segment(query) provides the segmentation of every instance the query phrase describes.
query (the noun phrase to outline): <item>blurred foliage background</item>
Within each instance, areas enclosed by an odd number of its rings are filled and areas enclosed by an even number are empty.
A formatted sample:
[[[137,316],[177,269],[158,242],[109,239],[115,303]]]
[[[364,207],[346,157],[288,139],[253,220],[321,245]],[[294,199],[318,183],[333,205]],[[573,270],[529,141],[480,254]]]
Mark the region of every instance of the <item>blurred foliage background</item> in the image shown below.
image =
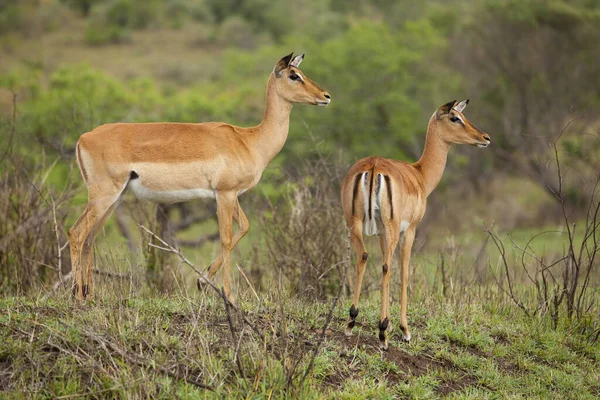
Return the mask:
[[[494,224],[501,230],[526,229],[559,223],[561,217],[552,193],[554,171],[545,164],[551,155],[546,139],[555,138],[572,119],[560,149],[579,164],[577,177],[565,182],[575,200],[586,177],[598,170],[600,151],[597,138],[600,96],[600,68],[597,45],[600,41],[600,0],[505,0],[463,1],[298,0],[293,2],[253,0],[0,0],[0,151],[19,155],[19,164],[2,157],[2,173],[35,175],[51,188],[64,191],[69,177],[81,185],[79,174],[73,171],[74,145],[80,135],[103,123],[122,121],[166,121],[199,122],[221,120],[244,126],[256,125],[262,118],[266,80],[276,60],[292,51],[308,54],[301,69],[333,96],[328,109],[297,105],[292,112],[289,141],[266,171],[258,188],[243,197],[249,216],[268,218],[275,204],[291,207],[288,200],[299,182],[314,182],[323,176],[306,181],[306,162],[326,158],[335,164],[329,177],[335,202],[338,183],[352,163],[365,156],[376,155],[414,161],[422,151],[427,122],[435,107],[454,99],[471,98],[466,117],[492,136],[492,146],[484,150],[454,146],[441,187],[430,197],[428,213],[420,231],[417,249],[437,249],[451,237],[482,229],[483,223]],[[82,187],[69,202],[65,217],[67,228],[74,221],[86,200]],[[255,224],[246,242],[256,244],[264,240]],[[187,236],[215,230],[215,224],[205,223]],[[208,207],[204,202],[190,207]],[[107,229],[117,230],[112,221]]]

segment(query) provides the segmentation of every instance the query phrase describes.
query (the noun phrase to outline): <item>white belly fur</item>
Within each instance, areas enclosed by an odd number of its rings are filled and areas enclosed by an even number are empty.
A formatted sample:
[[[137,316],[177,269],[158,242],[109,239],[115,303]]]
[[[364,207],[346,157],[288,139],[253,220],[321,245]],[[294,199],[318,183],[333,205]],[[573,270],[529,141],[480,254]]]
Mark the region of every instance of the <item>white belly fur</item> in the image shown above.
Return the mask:
[[[166,191],[158,191],[150,189],[147,187],[143,186],[140,179],[132,179],[129,184],[130,189],[138,199],[162,203],[174,203],[187,201],[200,198],[215,198],[215,191],[210,189],[185,189]]]

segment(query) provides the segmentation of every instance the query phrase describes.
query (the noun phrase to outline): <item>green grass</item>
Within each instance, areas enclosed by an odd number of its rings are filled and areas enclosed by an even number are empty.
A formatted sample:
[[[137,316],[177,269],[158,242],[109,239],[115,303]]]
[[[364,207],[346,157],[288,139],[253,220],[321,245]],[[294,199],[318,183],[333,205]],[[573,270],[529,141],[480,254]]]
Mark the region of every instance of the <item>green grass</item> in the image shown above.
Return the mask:
[[[347,339],[343,333],[349,300],[344,298],[338,306],[307,379],[302,380],[331,304],[326,302],[308,302],[277,291],[261,294],[261,302],[241,290],[240,306],[260,335],[244,324],[237,311],[231,314],[239,344],[240,369],[235,360],[237,343],[233,341],[223,303],[213,292],[162,297],[101,296],[87,303],[74,303],[64,294],[45,300],[34,297],[0,299],[0,397],[19,398],[55,398],[61,396],[115,398],[224,398],[414,398],[595,398],[600,395],[600,344],[587,342],[566,328],[551,330],[542,320],[526,318],[510,304],[491,307],[484,301],[452,302],[433,297],[414,299],[410,305],[409,318],[414,338],[410,344],[401,343],[396,331],[391,334],[391,350],[382,353],[378,348],[376,324],[379,318],[379,299],[362,300],[354,337]],[[399,314],[398,303],[391,307],[394,320]],[[211,386],[214,391],[199,388],[194,382]]]

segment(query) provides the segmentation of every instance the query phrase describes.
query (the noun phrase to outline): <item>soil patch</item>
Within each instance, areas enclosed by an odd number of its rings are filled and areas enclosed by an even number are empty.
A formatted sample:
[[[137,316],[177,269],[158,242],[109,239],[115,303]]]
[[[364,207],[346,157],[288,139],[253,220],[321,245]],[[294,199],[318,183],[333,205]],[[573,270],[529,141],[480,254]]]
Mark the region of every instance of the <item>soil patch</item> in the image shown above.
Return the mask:
[[[492,359],[496,362],[500,371],[511,374],[521,371],[521,368],[516,364],[503,358],[496,357],[490,352],[486,352],[475,346],[469,345],[466,346],[458,341],[451,339],[443,339],[450,344],[453,350],[461,351],[465,351],[473,355],[481,358]]]
[[[355,347],[372,354],[381,354],[382,359],[393,362],[397,367],[400,372],[388,372],[383,376],[389,383],[394,384],[408,381],[408,378],[412,378],[427,374],[435,370],[452,371],[460,373],[460,370],[449,361],[436,359],[431,355],[425,352],[421,354],[414,355],[402,350],[396,343],[391,344],[390,348],[386,351],[381,351],[379,347],[379,339],[372,335],[357,335],[347,338],[343,332],[339,331],[331,331],[327,338],[335,342],[345,344],[346,348],[340,354],[340,358],[349,360],[354,358],[352,352]],[[465,373],[461,378],[454,381],[449,381],[443,382],[438,390],[442,394],[446,394],[463,389],[477,383],[476,378]],[[341,386],[346,377],[340,376],[336,378]],[[393,341],[399,341],[399,337],[393,337]]]

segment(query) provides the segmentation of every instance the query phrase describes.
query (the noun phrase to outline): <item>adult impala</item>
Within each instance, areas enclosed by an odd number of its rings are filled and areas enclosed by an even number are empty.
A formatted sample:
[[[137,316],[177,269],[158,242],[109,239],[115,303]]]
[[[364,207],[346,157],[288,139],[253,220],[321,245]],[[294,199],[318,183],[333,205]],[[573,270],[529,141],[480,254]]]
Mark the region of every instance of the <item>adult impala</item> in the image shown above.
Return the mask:
[[[226,294],[231,300],[229,259],[231,250],[248,231],[249,223],[238,201],[238,196],[256,185],[269,162],[280,152],[288,136],[289,116],[293,103],[305,103],[322,106],[330,104],[330,95],[297,69],[305,56],[289,54],[276,63],[267,83],[266,106],[262,122],[255,127],[243,128],[220,122],[196,123],[119,123],[103,125],[81,136],[76,147],[77,162],[88,190],[88,203],[83,213],[69,231],[74,295],[79,299],[92,295],[93,242],[98,231],[109,217],[128,187],[138,198],[159,202],[178,202],[205,197],[216,198],[221,250],[209,268],[204,277],[210,278],[224,265],[223,286]],[[233,235],[232,219],[238,223],[239,230]]]
[[[345,220],[350,231],[351,240],[357,256],[357,277],[346,333],[350,337],[359,311],[358,303],[363,277],[368,256],[363,241],[363,228],[366,235],[380,235],[380,247],[383,254],[381,316],[379,324],[379,336],[381,349],[388,349],[386,330],[389,324],[389,291],[390,269],[393,254],[399,242],[401,242],[401,314],[400,327],[403,333],[403,340],[410,341],[411,337],[407,322],[407,287],[409,275],[409,264],[416,227],[425,214],[427,197],[437,187],[446,165],[447,155],[452,143],[474,145],[480,147],[487,147],[491,141],[489,135],[481,131],[466,119],[462,112],[468,103],[468,99],[457,103],[453,101],[439,107],[431,117],[428,126],[424,151],[419,161],[413,164],[379,157],[369,157],[358,161],[349,171],[342,184],[341,197]]]

